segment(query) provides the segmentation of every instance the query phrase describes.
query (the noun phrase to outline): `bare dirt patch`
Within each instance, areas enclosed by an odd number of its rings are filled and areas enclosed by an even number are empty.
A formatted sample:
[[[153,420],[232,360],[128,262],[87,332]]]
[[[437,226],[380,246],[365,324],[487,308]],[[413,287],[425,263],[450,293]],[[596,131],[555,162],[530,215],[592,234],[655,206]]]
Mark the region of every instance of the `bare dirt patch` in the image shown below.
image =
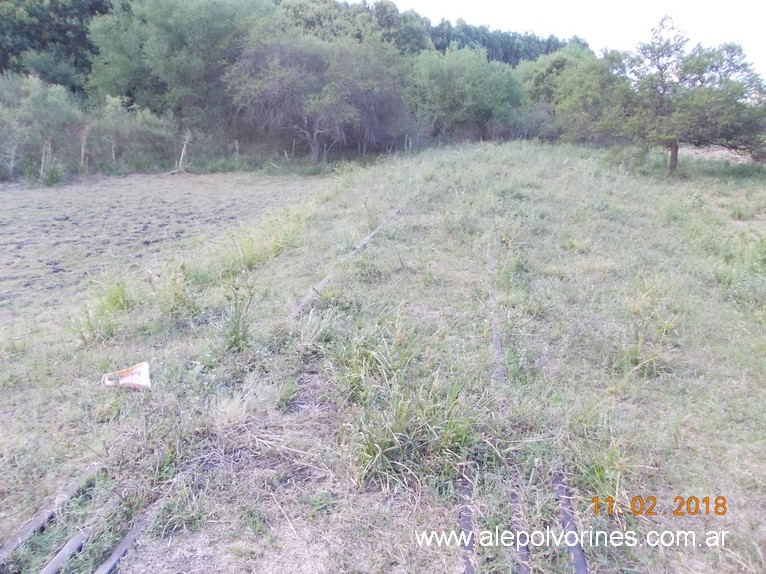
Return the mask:
[[[738,164],[753,163],[753,161],[749,156],[718,146],[712,146],[700,148],[690,146],[686,146],[681,149],[680,154],[687,157],[702,159],[724,161],[734,164]]]
[[[0,187],[0,201],[3,207],[0,217],[0,323],[7,325],[44,320],[53,308],[82,299],[88,281],[105,273],[125,274],[176,254],[191,251],[207,239],[223,235],[238,224],[257,218],[263,211],[315,192],[321,181],[284,177],[269,177],[253,173],[174,176],[170,175],[134,175],[130,177],[98,179],[57,188]]]

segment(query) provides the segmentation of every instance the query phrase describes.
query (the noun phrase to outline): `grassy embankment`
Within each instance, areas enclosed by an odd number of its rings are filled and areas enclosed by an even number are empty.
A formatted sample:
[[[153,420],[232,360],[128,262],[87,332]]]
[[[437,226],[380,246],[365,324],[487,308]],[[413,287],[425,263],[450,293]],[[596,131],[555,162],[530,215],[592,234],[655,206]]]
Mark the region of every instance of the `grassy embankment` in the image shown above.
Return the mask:
[[[659,165],[626,170],[608,153],[573,147],[517,144],[467,146],[388,160],[363,169],[339,168],[313,198],[293,203],[193,254],[179,255],[143,276],[115,276],[97,289],[89,305],[56,330],[5,340],[3,351],[4,430],[0,474],[9,515],[0,528],[3,538],[90,460],[105,463],[93,491],[66,507],[61,521],[14,554],[14,569],[32,572],[116,485],[126,490],[122,510],[95,524],[98,539],[68,566],[68,572],[87,570],[101,559],[135,514],[165,495],[142,546],[126,558],[125,571],[161,571],[204,563],[224,571],[460,571],[458,551],[415,548],[412,529],[457,529],[457,478],[467,464],[475,470],[476,529],[507,528],[509,491],[519,490],[529,530],[560,524],[548,481],[551,470],[563,467],[570,480],[582,529],[729,530],[726,549],[588,548],[585,553],[599,572],[763,571],[766,540],[764,478],[766,263],[766,177],[755,168],[689,161],[674,179],[666,179]],[[143,360],[151,361],[154,387],[149,393],[122,393],[96,385],[99,374]],[[589,500],[610,495],[626,511],[633,496],[656,496],[658,517],[595,517]],[[726,516],[672,517],[674,496],[727,496]],[[489,292],[496,294],[508,382],[493,382]],[[566,549],[540,548],[533,552],[535,572],[570,571]],[[297,321],[286,320],[297,300],[330,271],[335,278]],[[506,572],[513,556],[503,549],[478,549],[481,572]],[[360,256],[349,250],[397,206],[403,210]]]

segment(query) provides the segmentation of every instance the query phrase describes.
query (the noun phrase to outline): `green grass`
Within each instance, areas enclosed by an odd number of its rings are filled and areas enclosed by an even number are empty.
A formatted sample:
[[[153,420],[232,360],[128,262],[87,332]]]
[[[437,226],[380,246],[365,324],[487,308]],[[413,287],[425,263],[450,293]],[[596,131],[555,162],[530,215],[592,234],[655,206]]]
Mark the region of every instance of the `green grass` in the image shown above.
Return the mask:
[[[298,383],[293,380],[286,380],[283,384],[280,390],[279,397],[276,404],[279,409],[285,411],[289,410],[298,396],[300,388]]]
[[[0,470],[12,509],[28,514],[39,502],[34,480],[53,485],[71,460],[102,459],[115,482],[128,483],[135,498],[130,516],[160,499],[159,510],[134,559],[139,571],[214,547],[228,570],[275,571],[289,564],[312,564],[330,571],[447,571],[460,567],[458,553],[415,548],[411,528],[457,529],[458,481],[468,467],[475,476],[475,517],[480,529],[507,526],[509,491],[519,492],[528,529],[559,524],[555,501],[547,485],[552,469],[565,469],[581,529],[729,529],[731,544],[725,549],[585,548],[593,569],[602,572],[762,572],[764,443],[766,299],[766,238],[761,223],[766,179],[758,169],[689,161],[678,178],[666,178],[660,155],[519,142],[504,145],[476,144],[381,160],[367,167],[344,165],[315,179],[325,185],[316,196],[220,235],[192,256],[160,263],[144,276],[114,276],[60,332],[32,332],[3,344],[8,404],[20,410],[0,440]],[[624,511],[634,496],[655,496],[666,511],[675,496],[727,496],[731,510],[725,517],[643,518],[594,516],[589,500],[610,495]],[[151,393],[118,393],[95,385],[99,373],[146,359],[152,363]],[[490,294],[494,293],[508,381],[494,381]],[[537,549],[535,567],[545,573],[571,570],[566,548]],[[512,556],[507,548],[479,548],[480,571],[505,572]],[[395,208],[403,209],[359,256],[350,249]],[[109,542],[130,522],[117,514],[102,527]],[[292,323],[285,318],[305,294],[314,294],[309,308]],[[311,288],[330,272],[333,281],[319,294]],[[48,549],[14,555],[26,564]],[[86,560],[98,560],[109,544],[96,545]],[[34,548],[56,546],[37,535]],[[89,561],[71,566],[87,572]]]
[[[266,219],[259,227],[245,232],[241,239],[235,239],[224,256],[226,263],[225,269],[230,273],[244,272],[251,271],[262,266],[276,257],[285,250],[296,246],[300,238],[302,228],[311,206],[305,205],[303,212],[287,208],[283,212]]]
[[[87,307],[82,313],[81,317],[72,319],[69,329],[83,345],[88,345],[92,343],[104,342],[110,340],[115,336],[117,329],[116,323],[109,313],[99,310],[93,311]]]
[[[221,334],[225,350],[236,352],[246,350],[252,341],[251,328],[251,322],[253,318],[251,314],[254,302],[254,296],[251,290],[246,287],[235,286],[231,292],[226,295],[226,303],[221,320]]]
[[[126,311],[131,309],[135,303],[134,299],[131,295],[125,282],[121,281],[117,281],[109,285],[105,286],[105,290],[101,302],[101,308],[104,312],[109,313],[120,311]]]
[[[326,515],[332,514],[337,504],[336,497],[332,492],[326,491],[319,491],[309,499],[309,503],[313,512],[317,514]]]
[[[67,540],[77,532],[78,527],[81,527],[87,523],[88,512],[93,510],[92,499],[92,492],[85,492],[69,500],[61,509],[60,516],[56,523],[39,534],[19,548],[10,562],[5,565],[6,571],[11,573],[41,570]]]
[[[177,488],[171,497],[163,504],[154,520],[151,531],[163,537],[168,537],[179,532],[196,532],[202,529],[211,512],[206,503],[204,493],[195,491],[194,485],[184,484]]]

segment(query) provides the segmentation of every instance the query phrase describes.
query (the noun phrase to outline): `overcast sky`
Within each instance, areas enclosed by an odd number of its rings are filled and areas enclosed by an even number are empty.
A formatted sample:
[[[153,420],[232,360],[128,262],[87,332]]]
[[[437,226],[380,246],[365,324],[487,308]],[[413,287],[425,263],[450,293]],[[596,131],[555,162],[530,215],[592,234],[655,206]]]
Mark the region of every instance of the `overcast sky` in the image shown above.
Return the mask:
[[[630,2],[621,2],[617,0],[524,0],[513,2],[498,0],[393,0],[401,11],[412,9],[436,23],[443,17],[454,22],[460,17],[472,25],[486,25],[492,29],[520,32],[530,31],[539,36],[554,35],[561,39],[568,39],[576,35],[586,40],[592,49],[598,53],[604,48],[623,50],[633,50],[639,42],[648,40],[652,30],[664,15],[671,15],[677,27],[691,40],[690,47],[697,43],[712,47],[727,42],[735,42],[742,45],[748,60],[762,77],[766,77],[766,31],[764,15],[766,6],[754,1],[733,0],[707,3],[696,0],[646,0]]]

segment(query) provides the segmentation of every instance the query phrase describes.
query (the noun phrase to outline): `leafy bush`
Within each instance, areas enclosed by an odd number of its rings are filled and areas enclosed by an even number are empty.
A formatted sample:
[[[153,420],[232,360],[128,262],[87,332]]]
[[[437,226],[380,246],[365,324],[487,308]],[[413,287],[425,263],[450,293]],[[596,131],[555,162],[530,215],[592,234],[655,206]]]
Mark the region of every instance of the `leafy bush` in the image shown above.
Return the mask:
[[[509,66],[498,62],[488,62],[486,51],[482,49],[448,49],[444,55],[437,52],[425,52],[420,55],[415,66],[415,78],[412,88],[411,101],[419,119],[427,124],[434,135],[444,133],[459,137],[480,138],[491,137],[495,131],[510,125],[522,103],[521,87],[515,79]]]
[[[174,122],[168,117],[160,117],[150,112],[128,104],[126,99],[108,97],[96,107],[84,112],[71,94],[62,86],[46,84],[34,76],[7,75],[0,77],[0,179],[14,179],[22,177],[49,185],[56,185],[72,173],[143,171],[154,170],[172,165],[181,145]]]

